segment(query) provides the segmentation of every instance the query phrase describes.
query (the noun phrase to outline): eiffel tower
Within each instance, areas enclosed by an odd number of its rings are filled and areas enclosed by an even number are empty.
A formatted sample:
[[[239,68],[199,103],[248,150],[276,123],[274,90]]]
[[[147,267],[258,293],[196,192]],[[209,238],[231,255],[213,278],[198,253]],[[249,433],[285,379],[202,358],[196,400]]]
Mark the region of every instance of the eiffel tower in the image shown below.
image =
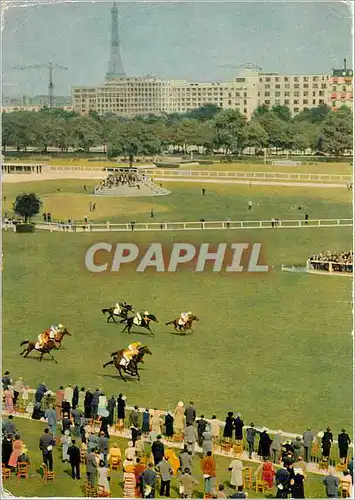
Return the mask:
[[[124,77],[126,76],[123,66],[120,52],[120,48],[118,28],[118,8],[115,1],[111,9],[111,35],[110,58],[108,71],[106,75],[106,80],[110,80],[115,78]]]

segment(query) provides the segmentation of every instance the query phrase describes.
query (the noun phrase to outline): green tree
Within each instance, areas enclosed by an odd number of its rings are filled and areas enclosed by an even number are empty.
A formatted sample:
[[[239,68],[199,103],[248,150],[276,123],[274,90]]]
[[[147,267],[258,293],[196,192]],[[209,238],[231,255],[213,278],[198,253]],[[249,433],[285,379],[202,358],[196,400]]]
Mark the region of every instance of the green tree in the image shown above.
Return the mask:
[[[255,148],[257,151],[267,146],[268,144],[268,135],[263,127],[257,120],[253,119],[246,124],[244,131],[244,138],[243,142],[245,147]]]
[[[292,118],[292,116],[289,108],[285,106],[278,105],[272,107],[272,112],[280,119],[286,122],[290,122]]]
[[[344,106],[336,111],[329,114],[324,122],[322,129],[323,145],[324,151],[330,154],[337,156],[343,155],[347,151],[353,150],[353,119],[351,110]]]
[[[287,131],[287,124],[279,118],[272,112],[269,112],[259,117],[258,121],[262,125],[268,136],[268,147],[274,147],[278,150],[280,149],[282,150],[286,148],[288,144],[289,137]]]
[[[241,151],[244,146],[243,142],[244,136],[244,129],[246,125],[246,118],[237,110],[223,110],[215,117],[214,126],[215,133],[214,142],[217,148],[224,148],[226,153],[227,154]]]
[[[270,111],[268,106],[265,104],[261,104],[263,105],[258,106],[253,113],[252,118],[258,119],[262,116],[266,114]]]
[[[207,103],[200,107],[190,111],[186,113],[186,117],[189,118],[200,121],[201,122],[207,121],[213,119],[217,114],[221,112],[221,108],[220,107],[216,105],[211,103]]]
[[[80,116],[74,118],[70,120],[69,125],[69,131],[71,139],[71,145],[76,148],[81,148],[86,152],[90,152],[90,148],[96,146],[100,145],[102,141],[102,128],[100,123],[99,123],[91,117],[87,116]]]
[[[319,106],[301,111],[295,118],[295,121],[307,121],[311,123],[320,123],[325,121],[325,120],[331,112],[331,108],[324,104],[320,104]]]
[[[27,224],[28,220],[39,213],[41,208],[42,203],[35,193],[31,193],[29,194],[22,194],[17,196],[13,206],[13,209],[16,214],[24,218]]]

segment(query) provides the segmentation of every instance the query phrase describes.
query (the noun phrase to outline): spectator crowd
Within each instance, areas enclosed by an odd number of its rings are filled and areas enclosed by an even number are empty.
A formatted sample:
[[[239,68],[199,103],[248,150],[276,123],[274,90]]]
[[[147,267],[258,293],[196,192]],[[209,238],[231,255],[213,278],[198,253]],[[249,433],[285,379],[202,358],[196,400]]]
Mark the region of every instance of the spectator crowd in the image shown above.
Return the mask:
[[[30,465],[29,452],[25,444],[26,439],[16,427],[12,413],[21,410],[33,419],[45,421],[47,426],[38,440],[39,449],[42,454],[43,470],[51,471],[55,469],[53,450],[59,447],[62,461],[70,463],[72,480],[81,480],[81,463],[86,470],[87,497],[95,491],[101,496],[109,496],[112,470],[122,469],[125,489],[133,488],[130,496],[149,498],[154,498],[158,490],[160,496],[170,497],[171,491],[171,482],[174,477],[179,487],[180,498],[191,498],[197,485],[203,478],[205,498],[226,498],[225,487],[217,481],[219,474],[216,462],[216,454],[224,454],[232,458],[228,468],[230,475],[229,485],[233,489],[228,498],[246,498],[248,494],[244,490],[254,482],[247,474],[254,474],[256,487],[273,494],[278,498],[305,498],[304,485],[308,475],[310,462],[316,461],[318,446],[321,452],[321,460],[329,474],[322,477],[326,495],[333,498],[338,495],[349,498],[352,490],[353,460],[349,452],[350,438],[344,428],[337,436],[338,473],[333,472],[331,450],[334,445],[333,434],[329,426],[324,432],[317,434],[309,428],[293,439],[287,439],[281,430],[272,434],[265,428],[257,429],[252,421],[246,426],[240,413],[228,412],[223,427],[214,415],[208,420],[202,413],[199,417],[193,401],[186,405],[182,402],[178,403],[173,411],[141,410],[136,406],[128,411],[126,399],[122,394],[108,398],[99,388],[92,390],[77,386],[60,387],[55,393],[50,392],[45,383],[39,384],[32,399],[32,392],[21,377],[14,381],[8,371],[2,378],[3,392],[3,407],[7,415],[3,420],[2,460],[4,469],[16,472],[20,464]],[[242,463],[249,459],[261,463],[255,471]],[[126,447],[123,451],[117,442],[118,437],[130,438]],[[200,460],[200,476],[193,467],[193,462],[198,455]],[[177,446],[181,448],[178,454],[172,448]],[[247,457],[242,454],[245,447],[247,451]]]
[[[323,252],[310,256],[308,263],[309,268],[317,270],[327,271],[344,272],[353,273],[353,251],[343,251],[339,252],[333,251],[326,251],[328,252]]]

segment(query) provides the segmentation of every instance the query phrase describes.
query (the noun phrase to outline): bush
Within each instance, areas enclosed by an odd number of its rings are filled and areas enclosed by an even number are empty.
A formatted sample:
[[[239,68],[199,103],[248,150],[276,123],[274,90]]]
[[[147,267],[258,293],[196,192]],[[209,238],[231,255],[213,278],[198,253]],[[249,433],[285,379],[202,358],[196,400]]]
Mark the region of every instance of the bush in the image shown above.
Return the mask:
[[[35,230],[35,224],[31,223],[28,224],[22,223],[16,225],[16,232],[21,233],[33,233]]]

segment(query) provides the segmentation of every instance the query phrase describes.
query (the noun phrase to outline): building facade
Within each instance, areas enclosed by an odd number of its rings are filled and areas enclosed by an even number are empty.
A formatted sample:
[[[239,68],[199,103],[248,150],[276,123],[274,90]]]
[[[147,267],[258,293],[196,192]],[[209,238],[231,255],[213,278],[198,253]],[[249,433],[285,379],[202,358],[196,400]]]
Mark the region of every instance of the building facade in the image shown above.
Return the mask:
[[[193,83],[181,80],[165,80],[157,78],[139,78],[129,77],[113,79],[98,87],[74,87],[72,91],[73,103],[73,110],[81,114],[86,114],[91,110],[97,111],[100,115],[111,112],[126,117],[142,115],[169,113],[184,113],[200,107],[205,104],[212,103],[224,109],[237,109],[249,119],[257,107],[264,104],[269,107],[280,105],[288,107],[293,116],[304,110],[326,104],[335,110],[344,105],[353,108],[353,70],[333,70],[331,74],[305,75],[285,75],[262,73],[252,70],[246,70],[242,76],[226,82]]]

